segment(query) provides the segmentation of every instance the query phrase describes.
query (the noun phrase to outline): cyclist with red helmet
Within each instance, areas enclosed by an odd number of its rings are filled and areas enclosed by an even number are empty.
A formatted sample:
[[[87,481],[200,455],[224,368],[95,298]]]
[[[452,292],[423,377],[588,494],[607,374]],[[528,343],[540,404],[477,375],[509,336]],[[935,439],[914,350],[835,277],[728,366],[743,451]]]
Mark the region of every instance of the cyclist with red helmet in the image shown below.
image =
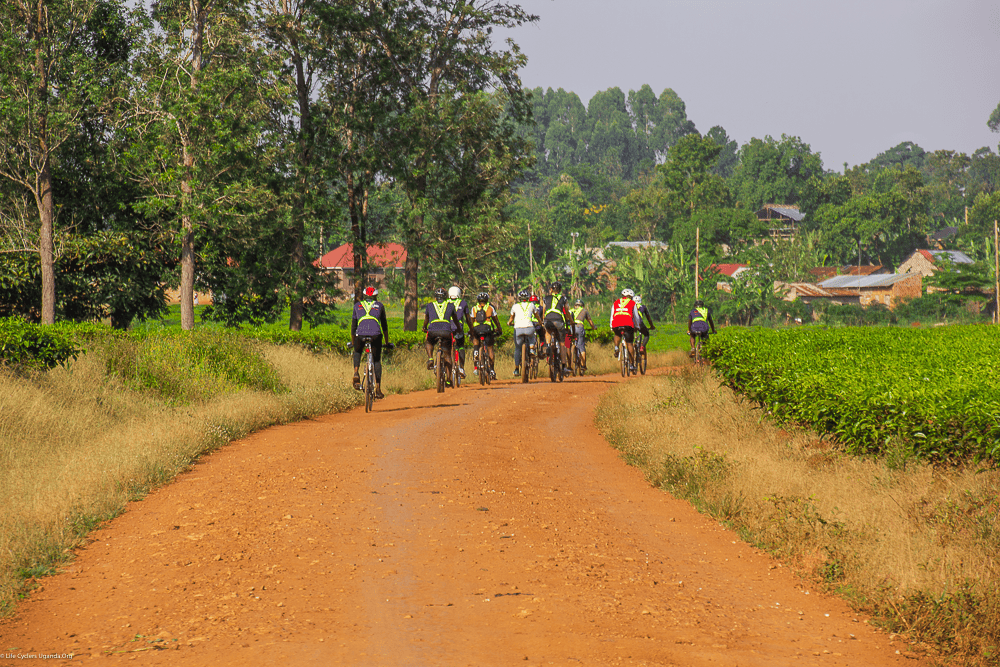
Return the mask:
[[[614,355],[618,358],[623,337],[631,359],[635,360],[634,341],[634,334],[641,320],[634,298],[634,291],[626,287],[621,293],[621,297],[613,303],[610,318],[610,325],[614,333]]]
[[[388,338],[388,330],[385,307],[377,298],[378,290],[374,287],[365,287],[361,297],[354,305],[351,326],[351,339],[353,350],[354,375],[352,381],[354,389],[361,390],[359,370],[362,353],[366,342],[371,342],[375,376],[375,398],[385,398],[380,388],[382,373],[381,361],[383,344],[391,350],[391,345]]]
[[[428,370],[434,370],[434,345],[436,341],[440,343],[446,367],[449,373],[452,354],[452,332],[461,325],[457,315],[455,306],[452,302],[447,300],[447,291],[443,288],[437,288],[434,293],[435,300],[425,305],[425,316],[422,331],[426,334],[425,345],[425,350],[428,356],[427,365]]]

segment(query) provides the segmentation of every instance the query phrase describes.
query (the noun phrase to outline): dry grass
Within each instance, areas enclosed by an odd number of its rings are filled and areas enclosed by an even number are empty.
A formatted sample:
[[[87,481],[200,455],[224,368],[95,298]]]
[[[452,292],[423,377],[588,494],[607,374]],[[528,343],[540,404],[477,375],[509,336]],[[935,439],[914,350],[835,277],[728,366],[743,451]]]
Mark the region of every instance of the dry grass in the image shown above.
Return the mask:
[[[774,553],[871,613],[889,629],[907,634],[914,642],[926,642],[971,664],[998,664],[1000,636],[1000,472],[931,467],[898,450],[879,460],[851,458],[810,432],[781,429],[769,423],[758,408],[741,401],[709,372],[688,365],[680,376],[650,378],[615,388],[604,398],[598,412],[598,425],[628,461],[642,468],[650,482],[692,502],[701,510],[733,525],[749,541]]]

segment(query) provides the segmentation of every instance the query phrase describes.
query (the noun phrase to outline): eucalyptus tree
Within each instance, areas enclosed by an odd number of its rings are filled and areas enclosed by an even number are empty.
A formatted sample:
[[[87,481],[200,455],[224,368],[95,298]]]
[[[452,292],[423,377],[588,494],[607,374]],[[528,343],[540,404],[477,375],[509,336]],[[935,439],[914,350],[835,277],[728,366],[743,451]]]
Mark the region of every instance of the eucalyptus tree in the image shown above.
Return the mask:
[[[127,67],[127,59],[115,53],[109,35],[122,25],[116,19],[128,13],[123,4],[113,0],[7,0],[0,4],[0,175],[13,185],[1,191],[5,195],[0,217],[8,244],[7,250],[38,252],[40,263],[40,321],[53,324],[56,311],[55,232],[58,207],[53,171],[66,147],[79,134],[87,120],[108,112]]]
[[[169,219],[180,250],[180,296],[182,329],[189,330],[194,326],[193,292],[197,269],[196,248],[198,234],[210,229],[232,238],[251,238],[264,214],[275,210],[277,203],[263,176],[273,158],[266,135],[277,96],[283,96],[284,80],[276,74],[279,66],[263,46],[249,0],[161,0],[152,4],[152,25],[137,64],[137,77],[128,119],[133,136],[130,158],[134,174],[149,191],[143,203],[145,212]]]

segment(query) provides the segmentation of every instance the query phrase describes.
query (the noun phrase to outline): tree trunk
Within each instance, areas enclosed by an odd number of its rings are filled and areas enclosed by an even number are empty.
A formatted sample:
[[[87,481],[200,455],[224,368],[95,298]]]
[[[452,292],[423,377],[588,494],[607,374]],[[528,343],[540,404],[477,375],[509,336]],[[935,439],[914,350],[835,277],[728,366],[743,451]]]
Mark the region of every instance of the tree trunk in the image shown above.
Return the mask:
[[[346,180],[348,199],[348,211],[351,224],[354,279],[354,291],[353,298],[355,302],[359,300],[365,287],[366,279],[365,261],[367,250],[361,209],[362,205],[358,200],[358,190],[353,172],[348,172]]]
[[[418,273],[419,265],[416,248],[416,244],[408,241],[406,249],[407,253],[404,268],[404,331],[417,331],[418,309],[417,295],[418,285]],[[414,221],[413,229],[420,230],[423,226],[423,215],[418,215]]]
[[[189,331],[194,329],[194,282],[195,270],[194,225],[188,208],[191,204],[193,189],[191,183],[196,160],[191,148],[190,136],[182,136],[182,162],[184,174],[181,184],[182,201],[181,210],[181,274],[179,292],[182,330]],[[197,90],[201,82],[199,77],[204,65],[202,50],[206,17],[204,4],[198,0],[192,0],[191,59],[190,86],[192,90]]]
[[[40,202],[39,210],[41,223],[40,228],[39,248],[41,271],[42,297],[41,324],[55,324],[55,302],[56,292],[55,285],[53,228],[54,214],[54,206],[49,162],[46,157],[39,178]]]
[[[42,285],[41,324],[55,324],[55,314],[54,227],[54,206],[49,154],[48,119],[48,71],[46,59],[46,50],[47,40],[42,36],[49,31],[47,9],[44,2],[39,1],[37,9],[36,24],[32,31],[39,42],[36,48],[35,73],[38,78],[37,89],[39,114],[38,121],[39,153],[41,157],[41,168],[37,175],[36,198],[40,219],[39,251]]]
[[[181,312],[181,328],[186,332],[194,329],[194,314],[193,293],[195,260],[194,245],[194,234],[192,221],[190,215],[183,215],[181,226],[181,271],[179,295]],[[185,181],[181,188],[190,190],[190,184]]]
[[[299,52],[297,39],[293,36],[289,43],[296,74],[296,89],[300,116],[298,170],[298,194],[297,211],[293,212],[293,222],[290,231],[292,238],[292,250],[291,259],[295,273],[292,282],[292,293],[290,303],[289,330],[301,331],[304,315],[304,303],[302,294],[304,285],[304,274],[308,269],[305,254],[304,240],[305,232],[304,216],[306,215],[310,176],[311,152],[311,111],[309,99],[309,87],[305,76],[303,58]]]

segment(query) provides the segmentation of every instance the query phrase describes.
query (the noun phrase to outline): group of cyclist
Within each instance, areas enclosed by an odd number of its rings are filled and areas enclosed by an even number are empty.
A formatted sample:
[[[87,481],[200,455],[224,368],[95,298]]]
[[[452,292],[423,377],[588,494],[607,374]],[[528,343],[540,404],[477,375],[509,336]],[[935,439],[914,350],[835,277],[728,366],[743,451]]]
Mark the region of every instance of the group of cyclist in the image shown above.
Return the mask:
[[[523,347],[528,344],[531,353],[544,357],[546,346],[557,345],[564,373],[569,371],[569,346],[574,344],[579,351],[580,370],[586,370],[586,324],[592,331],[596,328],[582,299],[576,299],[571,308],[559,281],[551,283],[549,293],[540,299],[526,289],[520,290],[509,314],[507,324],[514,327],[514,377],[520,376]],[[434,347],[440,345],[445,360],[453,359],[453,341],[458,358],[458,375],[464,379],[466,358],[465,329],[466,325],[473,339],[474,355],[487,354],[492,363],[495,359],[494,340],[503,333],[497,309],[491,302],[489,292],[480,291],[471,307],[458,286],[448,289],[436,288],[433,301],[425,304],[423,328],[428,370],[434,370]],[[368,286],[354,305],[351,327],[354,369],[353,387],[360,390],[360,359],[366,343],[371,343],[375,380],[375,398],[384,398],[381,388],[381,359],[383,347],[391,348],[384,304],[378,301],[378,289]],[[650,332],[656,329],[649,309],[632,289],[625,288],[612,305],[609,323],[614,335],[614,355],[618,359],[623,342],[633,363],[636,358],[636,342],[642,349],[648,343]],[[707,307],[699,298],[689,315],[688,324],[692,354],[698,337],[715,331],[715,324]],[[495,379],[495,372],[490,369],[491,379]]]

